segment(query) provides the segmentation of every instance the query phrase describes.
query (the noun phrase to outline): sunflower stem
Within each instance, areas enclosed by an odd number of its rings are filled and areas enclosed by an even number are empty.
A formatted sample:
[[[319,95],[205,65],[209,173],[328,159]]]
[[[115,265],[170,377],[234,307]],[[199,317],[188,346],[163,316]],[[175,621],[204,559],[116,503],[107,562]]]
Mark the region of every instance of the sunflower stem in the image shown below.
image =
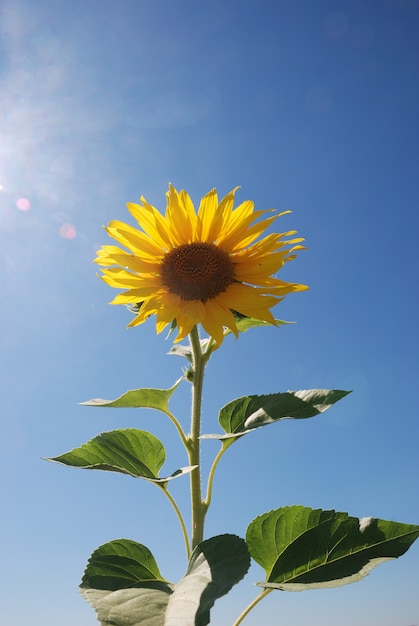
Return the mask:
[[[192,403],[191,422],[191,430],[189,440],[188,452],[190,465],[198,466],[191,473],[190,483],[191,491],[192,529],[192,550],[202,542],[204,534],[204,526],[206,507],[202,500],[201,476],[200,461],[200,447],[201,413],[203,382],[205,367],[209,357],[203,353],[199,336],[198,327],[195,325],[190,334],[190,339],[193,357],[192,365],[193,369]]]

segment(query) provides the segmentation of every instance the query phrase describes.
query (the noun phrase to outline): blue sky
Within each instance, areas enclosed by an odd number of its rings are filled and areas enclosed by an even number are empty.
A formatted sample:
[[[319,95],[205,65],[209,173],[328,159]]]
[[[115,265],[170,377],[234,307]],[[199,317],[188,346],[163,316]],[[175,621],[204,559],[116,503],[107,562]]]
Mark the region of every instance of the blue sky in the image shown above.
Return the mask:
[[[171,341],[155,335],[153,322],[128,331],[129,311],[106,304],[115,294],[96,277],[92,258],[107,238],[101,227],[111,219],[130,220],[124,204],[142,195],[163,210],[168,182],[188,190],[195,202],[215,185],[221,195],[240,184],[239,200],[253,199],[259,209],[293,210],[281,220],[281,230],[298,229],[308,246],[280,277],[310,285],[309,292],[291,295],[274,310],[277,317],[298,322],[291,326],[256,330],[236,340],[230,336],[211,362],[207,374],[203,432],[219,432],[216,418],[220,406],[241,395],[315,387],[354,389],[353,393],[325,415],[310,420],[272,425],[238,441],[223,458],[215,480],[213,506],[208,517],[207,536],[230,531],[243,536],[251,519],[273,508],[294,503],[419,524],[417,382],[418,378],[417,277],[418,182],[419,4],[416,0],[202,0],[91,0],[84,2],[6,0],[0,3],[0,227],[2,264],[0,322],[1,344],[1,550],[4,574],[2,620],[13,625],[89,626],[96,623],[93,610],[78,597],[77,587],[89,554],[101,543],[124,536],[146,544],[155,555],[163,575],[176,582],[186,569],[181,536],[170,506],[152,486],[123,476],[65,468],[40,460],[70,450],[102,431],[133,426],[154,432],[166,445],[168,474],[186,462],[171,425],[156,413],[85,408],[76,403],[95,397],[113,398],[135,387],[170,387],[181,373],[182,360],[166,356]],[[412,626],[419,623],[419,552],[416,544],[404,557],[374,570],[363,582],[338,589],[291,594],[273,593],[243,622],[248,626],[285,624],[323,626]],[[213,608],[213,624],[229,626],[257,592],[252,584],[263,576],[256,564],[243,582]],[[173,399],[173,409],[187,427],[189,406],[187,385]],[[187,506],[187,480],[177,480],[172,488],[181,505]],[[218,449],[214,442],[205,442],[204,466]]]

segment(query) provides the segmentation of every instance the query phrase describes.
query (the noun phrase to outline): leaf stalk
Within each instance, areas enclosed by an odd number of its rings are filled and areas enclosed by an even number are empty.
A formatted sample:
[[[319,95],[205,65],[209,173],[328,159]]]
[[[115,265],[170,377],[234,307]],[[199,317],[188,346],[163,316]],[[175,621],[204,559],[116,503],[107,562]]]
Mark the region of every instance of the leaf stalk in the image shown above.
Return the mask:
[[[184,520],[179,508],[175,500],[168,490],[167,488],[167,484],[162,485],[158,485],[163,491],[169,500],[175,512],[180,524],[185,545],[188,562],[191,556],[191,547],[188,534]]]
[[[239,626],[244,619],[255,606],[267,595],[273,590],[265,588],[245,609],[234,623],[233,626]]]

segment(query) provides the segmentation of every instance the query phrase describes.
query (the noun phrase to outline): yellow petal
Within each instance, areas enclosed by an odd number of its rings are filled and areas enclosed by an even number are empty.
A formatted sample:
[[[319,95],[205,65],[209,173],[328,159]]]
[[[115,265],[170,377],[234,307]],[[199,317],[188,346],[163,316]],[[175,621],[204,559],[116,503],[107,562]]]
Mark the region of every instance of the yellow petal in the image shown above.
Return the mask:
[[[222,232],[217,240],[217,244],[221,245],[225,248],[230,246],[230,240],[233,236],[234,240],[241,240],[247,235],[247,231],[251,224],[261,216],[267,212],[265,211],[261,211],[253,212],[253,208],[249,213],[248,207],[253,207],[253,203],[249,202],[244,203],[235,209],[229,217]]]
[[[160,247],[150,239],[147,235],[136,229],[122,222],[116,220],[110,222],[107,228],[105,229],[110,236],[129,249],[135,252],[140,256],[147,257],[151,257],[155,259],[162,258],[163,253]]]
[[[118,265],[141,274],[146,273],[148,274],[153,273],[160,273],[161,265],[160,263],[156,263],[151,259],[142,259],[137,256],[126,253],[124,254],[115,254],[109,257],[104,261],[99,258],[95,261],[103,266]]]
[[[144,288],[131,289],[128,291],[120,293],[111,301],[111,304],[136,304],[140,302],[144,302],[148,298],[152,296],[154,292],[151,288],[144,287]]]
[[[156,208],[146,202],[144,198],[140,198],[143,204],[127,203],[126,205],[128,209],[145,233],[164,250],[171,248],[171,242],[169,234],[167,230],[165,221],[162,215],[158,212]]]
[[[196,300],[191,301],[185,301],[181,302],[180,310],[176,316],[176,319],[179,332],[176,341],[180,341],[189,334],[194,326],[201,322],[205,315],[204,304]]]
[[[198,241],[211,242],[214,240],[211,236],[211,229],[216,211],[218,206],[218,198],[216,190],[213,189],[205,195],[201,200],[198,211],[197,234]]]
[[[247,285],[242,285],[238,283],[234,283],[228,287],[226,291],[218,296],[217,298],[223,305],[248,317],[252,317],[266,321],[270,323],[274,323],[274,318],[269,310],[279,302],[281,298],[273,296],[265,295],[255,288]]]
[[[237,337],[238,335],[237,325],[233,314],[229,309],[219,304],[217,298],[206,301],[205,306],[205,316],[202,321],[202,325],[206,332],[215,339],[218,345],[220,346],[224,338],[224,327],[228,327]]]
[[[169,190],[166,194],[167,198],[166,219],[173,236],[174,245],[178,246],[192,242],[195,229],[196,214],[193,210],[194,219],[191,223],[191,215],[190,204],[184,196],[181,197],[175,188],[170,183]]]
[[[232,252],[242,249],[249,245],[263,233],[270,226],[273,221],[277,219],[278,215],[275,215],[255,224],[247,229],[246,232],[235,234],[237,233],[232,233],[228,239],[226,238],[228,245]],[[226,245],[226,242],[223,243]]]

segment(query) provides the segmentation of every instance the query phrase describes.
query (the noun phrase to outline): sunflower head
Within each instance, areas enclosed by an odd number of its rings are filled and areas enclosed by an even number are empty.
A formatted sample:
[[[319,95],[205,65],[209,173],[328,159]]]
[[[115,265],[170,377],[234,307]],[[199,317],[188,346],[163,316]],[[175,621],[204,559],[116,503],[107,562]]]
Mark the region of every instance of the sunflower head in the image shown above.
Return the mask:
[[[135,228],[121,221],[111,221],[105,231],[121,246],[105,245],[98,251],[95,261],[101,266],[103,279],[108,285],[123,290],[111,303],[130,305],[136,314],[129,326],[140,325],[151,315],[156,314],[156,331],[160,332],[169,325],[175,324],[178,330],[176,341],[183,339],[198,323],[220,345],[227,327],[237,336],[237,316],[251,317],[275,325],[271,309],[288,293],[307,289],[306,285],[284,282],[275,276],[285,263],[295,257],[295,252],[302,248],[303,239],[295,237],[296,231],[264,235],[269,226],[283,213],[277,214],[273,211],[254,210],[254,202],[246,201],[234,208],[235,188],[219,202],[215,188],[203,197],[197,212],[186,190],[178,191],[169,184],[165,216],[141,197],[139,204],[127,203],[128,209],[140,227]]]

